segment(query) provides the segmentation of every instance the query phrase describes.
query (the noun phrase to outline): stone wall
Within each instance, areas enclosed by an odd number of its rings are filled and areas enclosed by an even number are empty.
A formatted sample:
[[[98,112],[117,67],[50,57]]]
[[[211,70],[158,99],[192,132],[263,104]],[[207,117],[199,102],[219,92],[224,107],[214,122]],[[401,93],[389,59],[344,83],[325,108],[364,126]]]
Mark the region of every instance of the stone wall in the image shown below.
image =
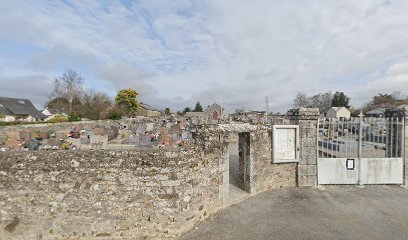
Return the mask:
[[[299,125],[299,136],[300,140],[299,153],[299,163],[297,169],[298,186],[317,186],[317,157],[318,159],[317,150],[317,137],[318,125],[319,109],[315,108],[298,108],[296,109],[289,110],[287,114],[290,120],[290,124]]]
[[[164,237],[177,235],[223,206],[219,191],[222,180],[222,174],[219,170],[219,149],[202,150],[199,146],[177,151],[93,151],[13,152],[0,154],[0,236],[4,239],[66,239],[72,237],[94,238],[103,236],[112,238],[141,237]]]
[[[127,150],[59,151],[8,152],[0,153],[0,235],[8,239],[20,238],[33,239],[63,239],[73,237],[93,238],[106,236],[110,238],[143,237],[163,238],[175,236],[216,211],[231,204],[229,192],[229,143],[237,140],[232,134],[239,134],[239,172],[242,189],[252,194],[276,188],[300,186],[316,186],[317,134],[317,121],[318,109],[301,109],[289,111],[289,119],[282,124],[299,124],[300,134],[300,163],[272,163],[272,126],[247,124],[226,124],[194,126],[191,131],[194,144],[177,149]],[[117,125],[121,122],[96,121],[88,123],[70,123],[58,125],[51,124],[39,127],[54,131],[58,128],[76,127],[81,124],[83,128],[92,127]]]
[[[254,181],[253,187],[255,192],[260,192],[276,188],[291,187],[295,187],[297,183],[296,181],[297,177],[297,163],[272,163],[272,133],[270,129],[263,129],[250,134],[251,138],[253,159],[254,173],[253,179]]]
[[[228,145],[225,144],[231,141],[230,133],[238,133],[239,137],[239,170],[240,184],[242,189],[252,194],[276,188],[288,187],[292,187],[296,186],[297,172],[297,163],[272,163],[272,141],[271,130],[270,126],[246,124],[222,124],[218,125],[213,125],[201,126],[196,130],[195,137],[197,144],[201,144],[205,147],[210,148],[214,146],[220,146],[223,150],[223,154],[220,160],[220,164],[224,173],[223,182],[223,189],[228,194],[228,155],[226,151]]]

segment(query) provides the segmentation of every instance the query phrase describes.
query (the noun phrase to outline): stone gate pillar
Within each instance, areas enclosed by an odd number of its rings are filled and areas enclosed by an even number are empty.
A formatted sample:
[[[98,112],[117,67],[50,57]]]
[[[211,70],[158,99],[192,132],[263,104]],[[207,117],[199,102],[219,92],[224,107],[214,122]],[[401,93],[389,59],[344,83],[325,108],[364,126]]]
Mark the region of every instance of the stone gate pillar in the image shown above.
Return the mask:
[[[403,108],[404,116],[404,140],[403,138],[404,144],[403,154],[404,162],[404,184],[406,188],[408,185],[408,106],[406,106]]]
[[[291,125],[299,125],[299,136],[300,140],[299,153],[299,161],[297,169],[297,186],[317,186],[317,161],[318,155],[317,142],[318,120],[320,114],[318,108],[299,108],[295,109],[292,109],[287,112]]]

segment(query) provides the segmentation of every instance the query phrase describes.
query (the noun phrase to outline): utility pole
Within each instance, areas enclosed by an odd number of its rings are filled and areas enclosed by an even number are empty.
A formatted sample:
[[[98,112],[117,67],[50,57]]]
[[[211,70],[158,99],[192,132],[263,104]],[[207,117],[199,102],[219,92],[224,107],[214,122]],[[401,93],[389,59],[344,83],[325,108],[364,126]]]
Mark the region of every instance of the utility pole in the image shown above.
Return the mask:
[[[266,96],[265,102],[266,106],[266,110],[265,114],[266,114],[265,118],[267,123],[268,123],[268,118],[269,106],[267,105],[269,105],[268,101],[268,97]]]

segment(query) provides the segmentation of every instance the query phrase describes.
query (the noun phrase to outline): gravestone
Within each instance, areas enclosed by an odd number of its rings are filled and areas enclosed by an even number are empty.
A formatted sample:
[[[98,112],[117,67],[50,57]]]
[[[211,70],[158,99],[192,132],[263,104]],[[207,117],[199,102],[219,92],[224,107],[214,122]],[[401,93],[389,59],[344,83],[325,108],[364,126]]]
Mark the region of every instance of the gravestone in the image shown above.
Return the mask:
[[[93,134],[94,135],[93,131],[83,130],[80,133],[80,143],[83,144],[89,144],[90,142],[90,138]]]
[[[106,149],[108,142],[108,136],[95,135],[91,135],[90,138],[90,144],[92,149]]]
[[[24,131],[20,131],[19,134],[19,140],[22,142],[27,141],[31,139],[31,133],[29,132]]]
[[[29,139],[25,144],[28,150],[31,151],[36,151],[38,150],[41,143],[39,143],[41,142],[35,139]]]
[[[154,128],[154,123],[147,123],[146,126],[146,131],[152,131]]]

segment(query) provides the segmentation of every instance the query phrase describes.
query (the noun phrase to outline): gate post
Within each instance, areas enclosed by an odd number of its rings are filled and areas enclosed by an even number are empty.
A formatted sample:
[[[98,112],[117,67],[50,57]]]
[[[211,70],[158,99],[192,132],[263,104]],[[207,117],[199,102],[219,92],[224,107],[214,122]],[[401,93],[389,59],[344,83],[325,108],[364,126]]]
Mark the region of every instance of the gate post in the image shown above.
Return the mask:
[[[288,116],[291,124],[295,125],[299,125],[299,136],[300,140],[299,153],[299,162],[297,168],[297,186],[317,186],[317,167],[318,149],[317,142],[318,120],[320,114],[318,108],[298,108],[296,109],[292,109],[287,112],[287,116]]]
[[[404,105],[396,109],[392,109],[385,112],[386,116],[386,117],[390,117],[399,118],[403,120],[404,124],[403,123],[401,134],[402,132],[402,137],[401,141],[403,145],[400,149],[402,151],[401,156],[403,159],[403,165],[404,163],[403,172],[403,185],[404,187],[408,187],[408,106]],[[394,149],[390,147],[392,146],[388,146],[386,147],[387,151],[387,156],[398,156],[400,152],[399,153],[399,149]],[[389,137],[391,136],[387,136],[387,143],[389,145],[392,143],[395,147],[395,143],[399,140]],[[390,128],[387,128],[387,135],[389,131],[393,131],[392,127],[388,127]],[[396,135],[395,133],[394,136]]]
[[[402,109],[404,117],[404,127],[403,132],[404,136],[403,140],[404,148],[402,148],[404,161],[404,186],[407,187],[408,185],[408,106],[404,106]]]

